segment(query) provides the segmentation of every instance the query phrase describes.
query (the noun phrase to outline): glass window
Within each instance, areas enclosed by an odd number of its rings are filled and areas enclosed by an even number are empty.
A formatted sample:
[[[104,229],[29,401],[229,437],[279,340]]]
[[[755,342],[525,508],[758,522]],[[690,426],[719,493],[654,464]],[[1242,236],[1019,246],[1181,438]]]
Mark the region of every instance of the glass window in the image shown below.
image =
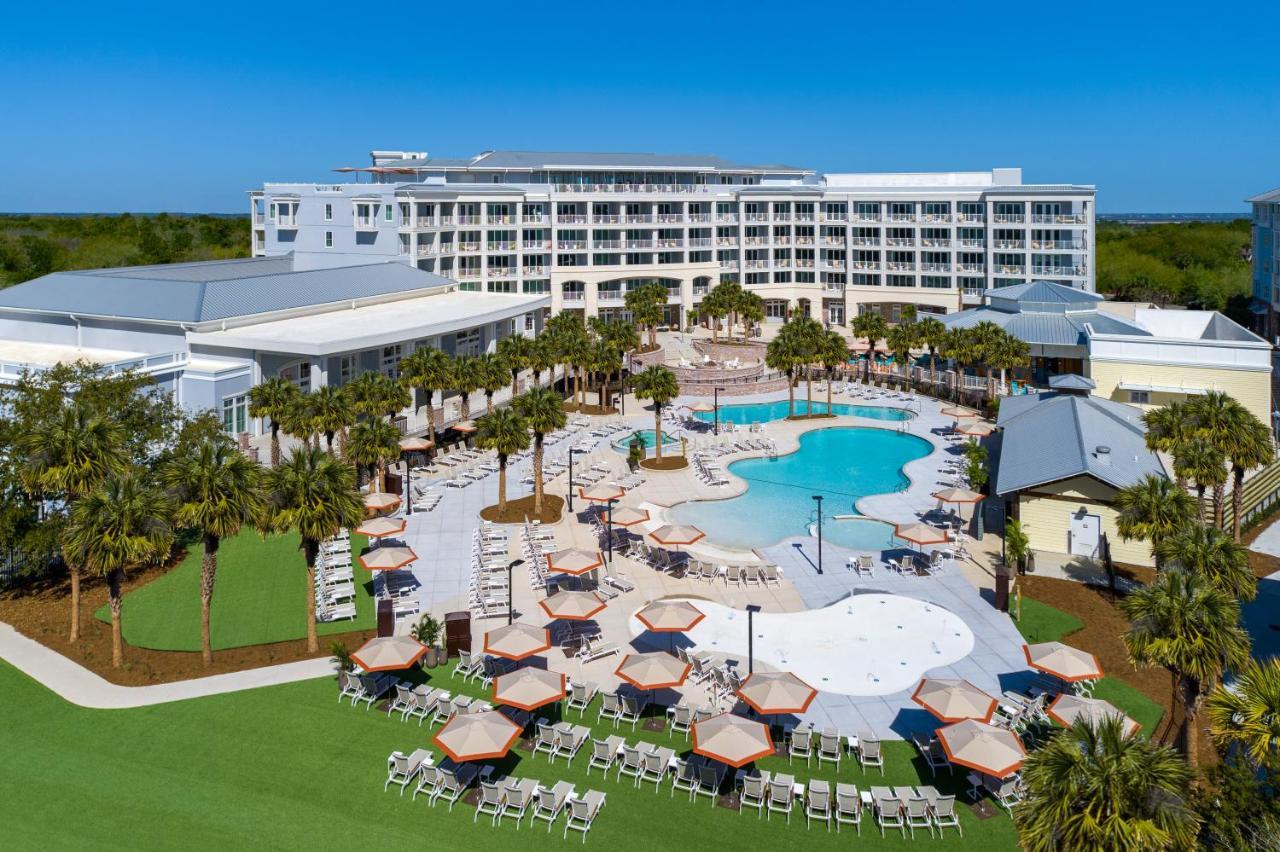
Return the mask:
[[[329,231],[325,231],[325,247],[330,248],[333,246],[333,232]]]
[[[333,204],[325,204],[324,215],[325,221],[332,221],[333,215]]]
[[[1129,391],[1129,402],[1133,404],[1140,404],[1144,405],[1150,403],[1150,395],[1148,391]]]
[[[382,347],[380,366],[381,372],[390,378],[395,379],[399,378],[399,364],[402,357],[402,346],[398,344]]]
[[[385,213],[385,222],[393,222],[393,207],[389,204],[384,205]]]
[[[246,432],[248,419],[247,410],[247,395],[242,394],[224,398],[222,405],[222,415],[224,431],[233,436]]]

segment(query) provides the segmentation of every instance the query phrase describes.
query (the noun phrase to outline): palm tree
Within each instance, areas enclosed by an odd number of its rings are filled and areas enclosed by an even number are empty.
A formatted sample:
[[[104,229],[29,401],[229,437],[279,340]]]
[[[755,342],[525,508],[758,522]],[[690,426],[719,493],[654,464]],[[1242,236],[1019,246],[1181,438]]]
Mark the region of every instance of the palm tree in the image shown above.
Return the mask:
[[[984,320],[975,324],[970,330],[971,337],[976,345],[975,360],[980,362],[986,366],[988,394],[994,398],[995,369],[991,362],[991,354],[999,345],[1004,332],[1000,326],[990,320]]]
[[[464,355],[455,359],[452,374],[452,387],[460,396],[460,411],[462,420],[471,420],[470,396],[482,386],[484,369],[481,361],[475,356]]]
[[[799,366],[803,369],[806,382],[807,415],[812,415],[812,365],[818,358],[818,353],[825,336],[825,330],[820,322],[807,316],[793,318],[789,323],[792,344]]]
[[[479,367],[481,386],[484,391],[486,402],[486,414],[492,414],[494,410],[493,399],[496,392],[506,386],[508,375],[507,368],[497,355],[486,354],[479,357]]]
[[[1030,365],[1030,347],[1026,342],[1002,330],[999,335],[988,343],[986,353],[986,360],[989,366],[999,370],[1000,376],[1000,387],[1006,387],[1006,371],[1019,367],[1024,367]]]
[[[194,453],[176,457],[161,471],[162,481],[175,499],[174,525],[178,527],[197,530],[201,533],[203,548],[200,589],[201,605],[201,645],[204,664],[212,663],[210,632],[210,611],[216,576],[219,545],[223,539],[236,535],[245,525],[260,526],[264,518],[265,500],[261,490],[262,470],[224,438],[212,438],[202,442]]]
[[[1203,497],[1208,486],[1220,491],[1227,478],[1226,459],[1221,450],[1203,437],[1195,436],[1188,438],[1173,446],[1173,470],[1177,481],[1182,488],[1188,480],[1195,483],[1197,498],[1198,514],[1203,517],[1208,513],[1208,507]]]
[[[958,401],[963,398],[964,386],[965,368],[981,359],[981,346],[971,328],[949,328],[944,335],[940,348],[945,357],[953,361],[955,368],[955,397]]]
[[[93,491],[110,476],[123,472],[128,466],[122,431],[117,423],[74,401],[63,406],[51,420],[41,428],[32,430],[20,436],[17,447],[27,460],[20,474],[24,489],[38,501],[61,500],[70,513],[81,498]],[[83,563],[67,559],[71,593],[71,621],[69,642],[77,643],[80,635],[80,582]]]
[[[127,571],[162,561],[169,554],[174,538],[171,522],[172,505],[163,491],[149,485],[135,471],[111,475],[98,489],[78,500],[71,509],[63,550],[67,563],[80,565],[107,579],[112,629],[112,666],[117,669],[123,664],[121,584]]]
[[[611,340],[607,339],[598,340],[592,350],[591,364],[594,370],[601,374],[601,380],[598,386],[598,404],[603,414],[607,403],[606,398],[609,388],[609,379],[615,371],[620,371],[622,364],[622,355]]]
[[[1161,567],[1161,542],[1192,521],[1196,514],[1194,499],[1184,490],[1163,476],[1148,474],[1139,482],[1120,490],[1115,497],[1114,506],[1118,513],[1116,521],[1119,533],[1126,540],[1139,539],[1151,543],[1157,569]]]
[[[717,311],[724,311],[718,315],[729,319],[726,325],[727,338],[732,342],[733,334],[733,328],[736,323],[736,315],[743,291],[741,286],[737,281],[729,280],[718,283],[708,294],[707,298],[711,299],[712,307]]]
[[[542,372],[551,373],[558,362],[555,348],[551,344],[551,339],[542,334],[531,342],[529,361],[529,366],[533,376],[535,387],[540,386]]]
[[[1241,517],[1243,510],[1243,495],[1244,477],[1248,470],[1272,464],[1276,458],[1270,430],[1250,412],[1244,408],[1243,422],[1231,435],[1225,451],[1231,463],[1232,485],[1232,534],[1235,541],[1241,541]]]
[[[530,442],[527,424],[519,414],[510,408],[503,408],[486,416],[479,421],[476,442],[479,448],[496,451],[499,465],[498,498],[498,510],[500,514],[505,513],[507,504],[506,485],[507,463],[510,455],[521,451],[528,447]]]
[[[357,525],[363,517],[363,504],[356,490],[352,468],[319,449],[295,451],[284,464],[267,472],[266,497],[271,528],[278,530],[297,530],[300,536],[307,574],[305,587],[307,652],[314,653],[319,650],[316,632],[316,611],[314,594],[315,564],[321,542],[338,534],[341,529]]]
[[[422,393],[425,399],[426,417],[428,424],[428,439],[434,443],[436,436],[433,399],[436,392],[444,393],[451,383],[452,363],[450,357],[440,350],[433,348],[418,348],[400,361],[401,382],[407,387],[415,388]]]
[[[895,362],[904,366],[904,378],[910,382],[911,350],[916,344],[916,330],[913,324],[900,323],[888,331],[886,338],[887,348],[894,358]]]
[[[1134,665],[1164,666],[1174,677],[1184,709],[1185,754],[1191,765],[1196,766],[1199,732],[1196,718],[1206,691],[1217,683],[1225,667],[1235,669],[1243,666],[1249,658],[1249,636],[1240,625],[1240,609],[1236,600],[1203,577],[1185,570],[1168,570],[1160,573],[1151,584],[1139,589],[1120,602],[1120,608],[1131,623],[1123,638]]]
[[[828,329],[824,334],[817,352],[817,358],[823,366],[826,372],[827,384],[827,401],[826,410],[828,414],[832,414],[832,383],[837,372],[847,364],[849,353],[848,346],[842,334],[834,329]]]
[[[540,517],[543,511],[544,481],[543,472],[545,435],[564,427],[567,421],[561,398],[550,388],[536,387],[525,392],[514,401],[513,407],[524,420],[534,436],[533,470],[534,482],[534,514]]]
[[[409,393],[400,382],[383,373],[375,371],[365,371],[345,386],[355,412],[371,417],[385,417],[390,421],[399,412],[412,404],[412,399]]]
[[[1248,433],[1248,423],[1254,419],[1246,409],[1225,393],[1216,391],[1210,391],[1185,403],[1197,434],[1211,443],[1221,451],[1225,457],[1229,457],[1237,435]],[[1220,528],[1223,524],[1223,513],[1225,505],[1225,481],[1213,487],[1214,523]]]
[[[1194,430],[1194,426],[1189,410],[1185,404],[1175,402],[1162,407],[1149,410],[1141,416],[1145,427],[1145,441],[1147,448],[1153,452],[1173,453],[1175,449],[1190,438]]]
[[[289,400],[279,417],[280,428],[298,440],[304,447],[309,449],[312,445],[311,440],[317,431],[311,395],[299,393]]]
[[[663,408],[679,395],[679,386],[675,375],[668,369],[660,365],[651,365],[634,377],[635,396],[639,399],[652,399],[655,419],[655,458],[659,463],[662,459],[662,436],[661,421]]]
[[[874,360],[879,340],[885,337],[888,331],[888,325],[882,314],[878,310],[870,309],[859,314],[853,319],[851,326],[854,336],[866,339],[868,343],[868,358],[864,373],[864,381],[869,380],[871,364]]]
[[[750,330],[763,321],[765,316],[763,299],[759,294],[744,290],[737,305],[737,313],[743,328],[743,343],[748,340]]]
[[[529,367],[531,340],[522,334],[514,333],[500,339],[497,344],[497,357],[505,368],[510,371],[512,400],[519,394],[518,382],[519,372]]]
[[[251,388],[249,392],[249,415],[254,418],[268,418],[270,423],[271,445],[271,467],[279,466],[280,454],[279,432],[281,428],[281,420],[293,399],[301,394],[299,388],[288,380],[278,377],[273,377]]]
[[[1249,565],[1247,549],[1220,529],[1201,522],[1192,522],[1182,526],[1171,535],[1162,539],[1159,547],[1162,563],[1175,566],[1199,575],[1235,599],[1249,602],[1257,596],[1257,581]]]
[[[718,293],[719,287],[711,289],[700,303],[700,311],[708,317],[713,343],[717,342],[720,321],[729,315],[729,307],[723,299],[723,293]]]
[[[399,430],[387,421],[380,418],[367,418],[359,422],[352,428],[348,445],[348,454],[351,461],[359,467],[374,470],[373,491],[384,492],[387,464],[400,456],[399,440],[400,436]]]
[[[1122,719],[1112,716],[1095,725],[1081,719],[1029,755],[1021,773],[1028,795],[1013,812],[1021,847],[1029,852],[1058,852],[1062,850],[1144,850],[1191,849],[1194,845],[1200,818],[1185,799],[1194,775],[1173,750],[1141,736],[1124,736]]]
[[[794,390],[796,369],[802,362],[801,350],[789,323],[783,325],[766,347],[765,363],[771,369],[785,374],[787,378],[788,398],[788,418],[795,418],[795,405]]]
[[[606,338],[617,354],[617,361],[611,361],[617,371],[621,394],[626,392],[623,386],[623,374],[625,367],[626,354],[639,347],[639,338],[634,326],[628,323],[614,322],[606,324]]]
[[[664,308],[668,300],[668,289],[662,283],[649,282],[628,291],[625,296],[626,309],[632,314],[634,322],[647,329],[650,349],[656,348],[656,336],[657,326],[663,322]]]
[[[1271,773],[1280,773],[1280,664],[1280,657],[1270,657],[1265,661],[1251,660],[1242,668],[1236,671],[1234,682],[1229,686],[1218,686],[1210,695],[1206,703],[1211,740],[1221,749],[1226,750],[1237,747],[1243,750],[1250,763]]]
[[[334,454],[334,437],[338,434],[345,435],[348,429],[355,421],[355,415],[351,399],[344,389],[334,386],[322,386],[310,395],[311,413],[316,429],[325,435],[327,451]]]
[[[937,375],[936,365],[937,359],[937,351],[943,340],[947,330],[946,326],[939,320],[929,315],[913,324],[919,344],[928,348],[930,361],[931,383],[936,389]]]

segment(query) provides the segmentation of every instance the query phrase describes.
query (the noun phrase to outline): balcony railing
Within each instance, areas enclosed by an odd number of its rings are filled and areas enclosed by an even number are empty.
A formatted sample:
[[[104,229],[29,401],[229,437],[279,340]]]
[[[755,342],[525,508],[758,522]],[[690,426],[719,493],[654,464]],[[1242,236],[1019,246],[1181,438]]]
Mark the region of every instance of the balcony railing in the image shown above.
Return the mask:
[[[624,223],[651,223],[654,221],[654,217],[649,214],[626,214],[624,217]]]
[[[978,248],[984,247],[985,243],[982,239],[966,239],[957,239],[956,244],[961,247]]]
[[[890,237],[885,238],[885,245],[892,246],[910,246],[915,245],[915,238]]]
[[[1026,219],[1025,214],[1000,214],[998,213],[993,215],[993,221],[998,224],[1025,223]]]
[[[791,237],[788,235],[776,235],[772,238],[775,245],[791,245]]]
[[[754,222],[765,222],[769,221],[769,217],[767,213],[751,212],[746,212],[744,216],[745,221]]]
[[[880,264],[876,261],[856,260],[850,263],[850,268],[857,270],[871,270],[878,269]]]
[[[730,259],[723,259],[718,262],[722,269],[734,269],[738,268],[738,261]]]
[[[716,221],[728,223],[736,223],[738,219],[737,215],[732,213],[718,213],[716,216]]]
[[[593,249],[618,249],[622,247],[622,240],[595,240],[592,244]]]
[[[451,243],[441,243],[437,252],[442,255],[452,255],[455,251],[455,246]]]
[[[501,241],[497,242],[490,242],[486,245],[489,252],[502,251],[514,251],[516,247],[516,243],[513,241]]]
[[[1085,224],[1088,218],[1082,213],[1068,213],[1066,214],[1034,214],[1031,221],[1036,224]]]
[[[1025,275],[1026,267],[1021,265],[1000,264],[996,266],[996,271],[998,274],[1011,275]]]
[[[843,237],[827,236],[823,238],[823,244],[831,246],[844,246],[846,243]]]
[[[504,278],[515,277],[516,271],[514,267],[492,267],[487,270],[487,274],[489,278]]]
[[[921,238],[921,245],[928,247],[949,247],[951,243],[950,239],[928,238]]]
[[[489,214],[488,221],[491,224],[514,224],[517,218],[512,214]]]
[[[751,269],[761,269],[768,268],[770,262],[766,260],[750,259],[745,261],[746,268]]]
[[[744,245],[753,246],[760,246],[766,244],[766,238],[755,236],[747,237],[743,239]]]
[[[633,248],[654,248],[654,240],[638,239],[629,239],[623,241],[624,248],[632,249]]]
[[[559,240],[557,243],[557,249],[562,251],[571,250],[584,250],[588,247],[586,240]]]
[[[957,215],[957,220],[962,223],[981,223],[985,220],[985,215],[981,213],[968,213],[962,212]]]
[[[994,248],[998,250],[1009,249],[1026,249],[1026,242],[1022,240],[998,240],[993,241]]]
[[[927,272],[950,272],[951,268],[950,264],[942,263],[926,263],[921,264],[922,271]]]
[[[848,221],[848,214],[843,212],[833,211],[826,211],[820,214],[820,221],[836,221],[841,222]]]
[[[1084,251],[1084,245],[1078,242],[1058,240],[1031,240],[1031,249],[1034,251],[1050,251],[1054,250],[1077,251]]]
[[[1039,275],[1055,277],[1081,277],[1086,275],[1086,271],[1084,267],[1076,266],[1066,267],[1052,266],[1032,265],[1032,271],[1034,275]]]
[[[658,223],[678,223],[683,221],[683,215],[678,213],[659,213],[656,218]]]
[[[887,216],[887,221],[894,222],[916,222],[916,217],[914,213],[889,213]]]
[[[889,261],[885,263],[887,269],[893,271],[914,271],[916,267],[915,262],[897,261]]]
[[[542,241],[526,241],[521,245],[525,251],[536,250],[550,249],[552,244],[550,240],[544,240]]]
[[[475,224],[479,224],[481,220],[479,215],[461,214],[457,216],[457,221],[459,225]]]
[[[458,270],[457,275],[459,279],[468,280],[482,278],[482,271],[478,268],[464,268]]]
[[[621,222],[621,216],[618,214],[595,214],[592,218],[593,223],[598,224],[617,224]]]
[[[548,267],[540,265],[536,266],[524,266],[522,269],[522,274],[527,277],[532,276],[543,276],[548,274]]]
[[[585,298],[584,292],[580,291],[564,291],[562,294],[562,300],[565,302],[582,302]]]
[[[973,273],[981,273],[985,271],[985,263],[958,263],[956,266],[958,272]]]
[[[716,240],[716,245],[723,247],[732,247],[737,245],[737,239],[728,237],[718,237]]]
[[[879,214],[871,213],[855,213],[852,218],[852,221],[859,223],[877,223],[881,221],[881,218]]]
[[[798,213],[794,217],[795,221],[804,222],[814,222],[814,214],[810,213]]]
[[[417,256],[427,256],[434,253],[434,246],[430,245],[421,245],[417,247]]]
[[[376,218],[370,217],[357,217],[354,221],[354,226],[356,230],[375,230],[379,227]],[[282,221],[277,221],[277,227],[289,228],[293,227],[293,223],[283,224]]]
[[[480,243],[476,242],[461,242],[457,244],[460,251],[480,251]]]
[[[683,247],[684,241],[681,239],[659,239],[657,242],[657,248],[678,248]]]
[[[521,218],[521,222],[527,224],[547,224],[549,221],[549,216],[546,214],[530,214],[526,213]]]
[[[801,268],[813,268],[815,264],[814,260],[810,258],[797,258],[794,262],[794,266]]]
[[[850,241],[853,246],[878,246],[882,244],[878,238],[866,237],[853,237]]]
[[[921,221],[929,223],[943,223],[950,222],[951,218],[950,213],[925,213],[920,216]]]
[[[602,302],[619,302],[625,300],[625,295],[620,289],[612,289],[610,290],[598,290],[597,295],[597,299]]]
[[[703,213],[691,213],[687,215],[690,222],[701,223],[706,223],[711,221],[711,215]]]
[[[713,244],[711,238],[692,238],[688,241],[690,246],[691,247],[709,247]]]

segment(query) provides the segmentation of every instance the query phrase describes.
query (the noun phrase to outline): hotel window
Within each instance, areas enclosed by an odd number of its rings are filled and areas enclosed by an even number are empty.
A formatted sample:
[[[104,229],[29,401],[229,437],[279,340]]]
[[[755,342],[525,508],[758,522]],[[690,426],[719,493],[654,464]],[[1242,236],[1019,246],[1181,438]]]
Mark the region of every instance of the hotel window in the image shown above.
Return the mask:
[[[277,206],[274,202],[269,205],[269,217],[272,222],[276,222],[277,218]]]
[[[325,247],[329,248],[333,248],[333,231],[325,231]]]
[[[222,415],[224,432],[234,436],[247,431],[248,413],[248,396],[243,394],[224,398],[222,405]]]
[[[325,204],[324,211],[324,217],[325,221],[332,221],[333,217],[333,204]]]
[[[339,385],[345,385],[355,377],[357,365],[357,356],[353,355],[340,356],[339,363]]]
[[[304,393],[308,393],[310,389],[310,377],[311,363],[303,361],[295,363],[282,368],[279,372],[279,377],[293,384]]]
[[[385,213],[385,221],[389,223],[393,221],[393,207],[389,204],[384,205]]]
[[[475,328],[467,331],[457,333],[455,337],[455,356],[462,356],[467,355],[478,356],[481,352],[481,333],[479,328]]]
[[[1129,391],[1129,402],[1132,404],[1138,404],[1143,405],[1150,404],[1150,393],[1147,391]]]
[[[382,347],[380,363],[380,369],[383,374],[390,378],[395,379],[399,379],[399,366],[402,356],[402,346],[398,344]]]

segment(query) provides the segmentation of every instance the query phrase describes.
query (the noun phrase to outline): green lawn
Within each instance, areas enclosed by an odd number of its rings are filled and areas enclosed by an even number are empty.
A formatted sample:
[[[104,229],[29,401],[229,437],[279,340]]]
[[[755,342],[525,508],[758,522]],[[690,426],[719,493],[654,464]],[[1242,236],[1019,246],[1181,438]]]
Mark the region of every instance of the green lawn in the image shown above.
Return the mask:
[[[1053,641],[1069,642],[1069,635],[1085,626],[1077,617],[1040,602],[1024,597],[1021,601],[1021,620],[1014,622],[1029,644]],[[1105,675],[1097,684],[1093,693],[1094,697],[1109,701],[1142,725],[1142,731],[1149,734],[1154,731],[1163,715],[1163,707],[1120,678]]]
[[[564,850],[561,823],[553,830],[473,822],[474,809],[460,802],[451,812],[382,790],[388,752],[430,745],[431,728],[336,702],[336,685],[325,679],[133,710],[99,711],[74,708],[6,664],[0,662],[0,690],[10,711],[0,731],[0,746],[7,783],[0,804],[7,848],[95,849],[256,848],[286,849],[418,847],[457,850],[508,848]],[[609,799],[586,843],[596,849],[707,850],[804,847],[813,849],[906,848],[912,843],[894,835],[882,841],[873,825],[864,823],[861,840],[848,828],[840,835],[817,826],[806,832],[803,816],[769,821],[670,795],[666,784],[659,793],[585,772],[588,755],[580,753],[572,766],[515,751],[499,768],[512,774],[606,791]],[[933,783],[941,789],[960,789],[964,772],[920,782],[910,745],[886,742],[887,773],[865,775],[848,760],[839,769],[791,767],[798,778],[835,777],[857,784]],[[913,844],[968,850],[1016,850],[1012,821],[1002,813],[984,821],[962,806],[963,841],[952,830],[944,842],[918,837]],[[623,727],[618,733],[688,751],[686,740]],[[475,684],[460,685],[440,669],[430,679],[456,692],[480,694]],[[613,729],[595,722],[594,706],[585,721],[599,734]],[[767,759],[762,768],[786,771],[786,760]]]
[[[246,532],[222,542],[211,612],[211,640],[214,650],[298,639],[305,637],[307,578],[298,536],[293,533],[263,537],[258,533]],[[124,639],[132,646],[159,650],[200,651],[200,546],[196,543],[176,569],[125,595],[122,614]],[[318,625],[320,635],[374,628],[375,616],[368,574],[357,563],[353,566],[357,585],[357,619]],[[358,554],[365,545],[363,537],[353,536],[353,551]],[[100,620],[109,621],[109,611],[105,606],[94,613]]]

